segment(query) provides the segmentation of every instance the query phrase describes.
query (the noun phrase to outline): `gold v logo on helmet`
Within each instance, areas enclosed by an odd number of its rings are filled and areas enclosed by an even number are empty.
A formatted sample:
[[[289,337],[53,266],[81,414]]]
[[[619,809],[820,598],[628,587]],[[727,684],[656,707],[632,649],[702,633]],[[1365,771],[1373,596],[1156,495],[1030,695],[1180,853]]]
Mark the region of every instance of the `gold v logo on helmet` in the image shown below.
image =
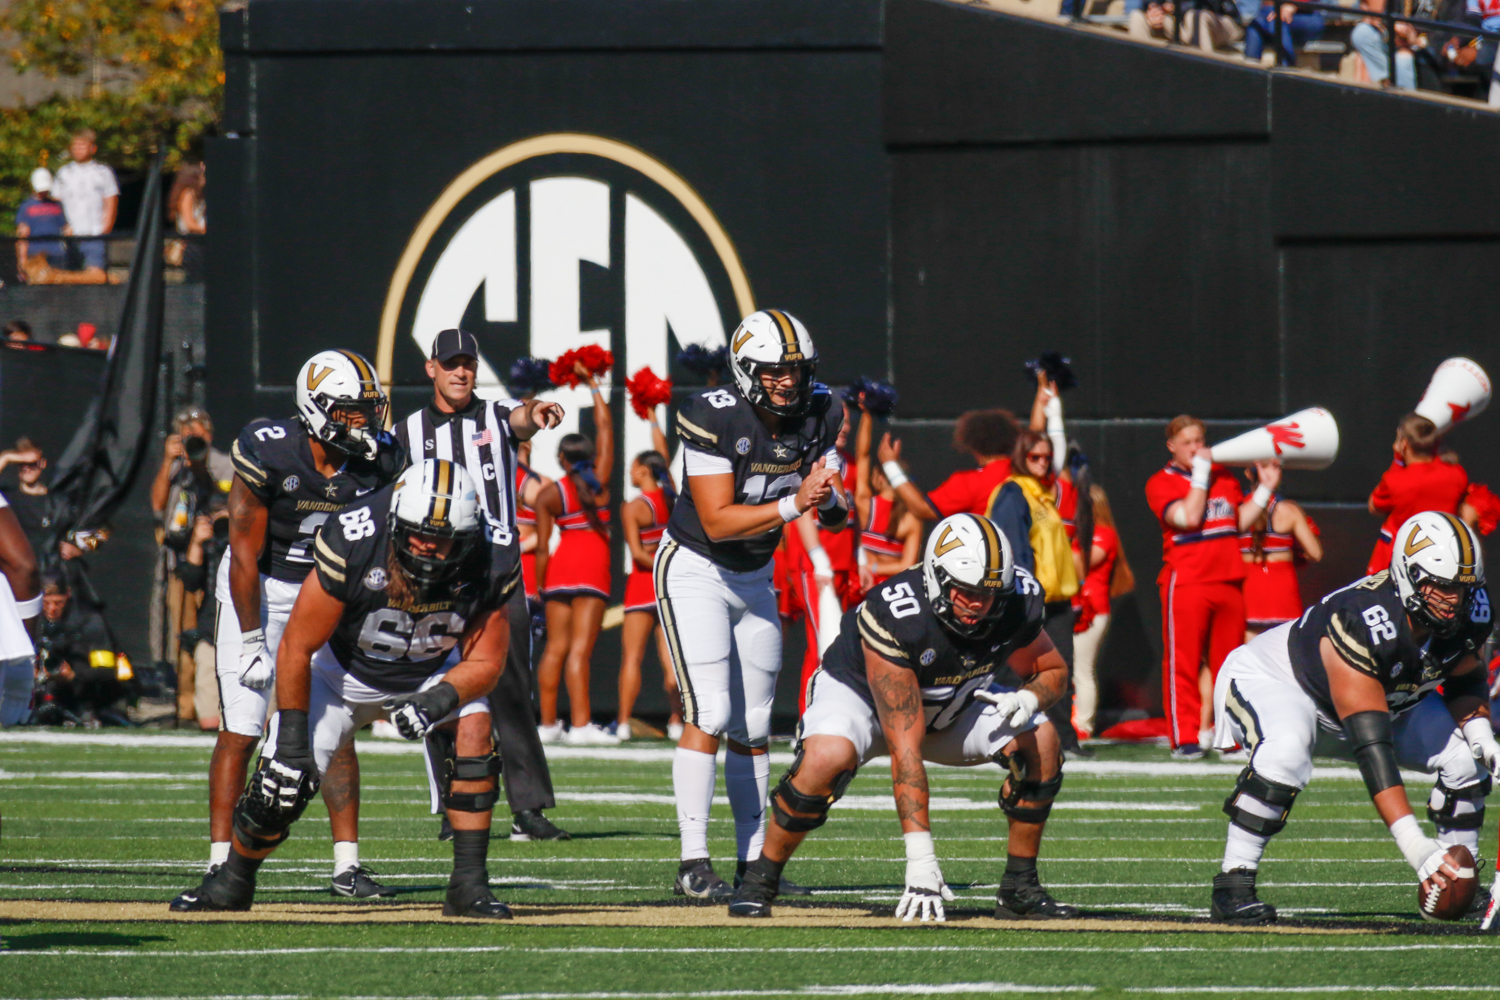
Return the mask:
[[[959,547],[963,544],[962,539],[956,536],[951,525],[944,527],[942,535],[938,539],[934,552],[934,556],[939,557],[954,549]]]
[[[307,383],[308,391],[315,392],[320,384],[334,371],[333,367],[320,368],[316,365],[311,365],[308,370]]]
[[[1422,536],[1419,531],[1414,531],[1409,535],[1404,547],[1404,556],[1410,557],[1430,546],[1434,544],[1433,540]]]
[[[750,330],[741,328],[740,335],[734,341],[732,345],[732,350],[738,352],[743,346],[753,335]]]

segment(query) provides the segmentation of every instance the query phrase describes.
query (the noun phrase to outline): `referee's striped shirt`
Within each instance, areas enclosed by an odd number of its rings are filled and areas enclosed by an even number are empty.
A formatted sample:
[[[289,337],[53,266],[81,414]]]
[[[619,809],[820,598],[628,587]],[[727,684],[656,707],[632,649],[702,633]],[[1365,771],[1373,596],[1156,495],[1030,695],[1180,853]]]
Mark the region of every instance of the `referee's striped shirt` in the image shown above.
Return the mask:
[[[478,495],[491,523],[494,544],[509,545],[516,541],[515,497],[516,441],[508,419],[511,411],[522,404],[515,400],[483,400],[476,396],[465,409],[452,414],[436,411],[431,403],[398,422],[393,429],[396,436],[407,449],[413,463],[429,458],[444,459],[462,464],[476,483]]]

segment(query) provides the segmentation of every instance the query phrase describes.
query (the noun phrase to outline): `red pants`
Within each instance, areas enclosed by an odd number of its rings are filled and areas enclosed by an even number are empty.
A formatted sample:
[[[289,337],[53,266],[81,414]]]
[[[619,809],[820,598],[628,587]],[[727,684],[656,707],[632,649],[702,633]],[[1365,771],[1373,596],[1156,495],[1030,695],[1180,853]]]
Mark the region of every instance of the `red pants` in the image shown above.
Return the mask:
[[[806,708],[806,693],[809,680],[820,664],[818,637],[820,627],[818,591],[814,572],[798,573],[799,592],[798,597],[805,617],[807,640],[799,688],[799,717]],[[835,569],[833,589],[843,611],[847,611],[860,601],[862,594],[859,589],[858,573]],[[837,631],[840,623],[834,622],[827,626]]]
[[[1246,617],[1241,580],[1204,583],[1179,582],[1174,572],[1161,586],[1164,652],[1163,675],[1163,705],[1173,748],[1188,743],[1198,744],[1201,706],[1198,679],[1204,661],[1215,678],[1227,654],[1245,641]]]

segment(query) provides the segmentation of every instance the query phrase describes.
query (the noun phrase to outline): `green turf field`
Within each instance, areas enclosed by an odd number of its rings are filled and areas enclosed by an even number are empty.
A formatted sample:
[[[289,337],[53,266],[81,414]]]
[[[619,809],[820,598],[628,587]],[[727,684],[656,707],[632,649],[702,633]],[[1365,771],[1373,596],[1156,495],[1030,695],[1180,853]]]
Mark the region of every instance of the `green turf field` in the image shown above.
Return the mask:
[[[900,893],[904,861],[884,767],[872,764],[786,872],[817,891],[811,902],[778,904],[776,921],[723,926],[722,908],[689,907],[669,895],[677,848],[667,744],[633,742],[625,752],[561,749],[552,760],[559,805],[550,815],[576,837],[560,844],[492,842],[490,869],[497,895],[517,908],[517,920],[499,925],[434,921],[451,856],[428,813],[420,759],[408,745],[363,740],[363,860],[402,893],[395,905],[330,901],[328,823],[317,802],[262,872],[257,904],[302,903],[373,917],[366,923],[168,921],[167,900],[197,882],[206,852],[206,738],[14,731],[0,735],[1,908],[0,997],[476,997],[579,998],[1084,994],[1092,995],[1362,996],[1376,993],[1500,996],[1500,938],[1477,937],[1474,924],[1433,926],[1417,919],[1412,874],[1378,822],[1353,767],[1326,761],[1262,868],[1262,893],[1285,917],[1275,933],[1214,932],[1206,922],[1209,883],[1221,850],[1225,821],[1219,811],[1237,764],[1172,764],[1161,749],[1104,747],[1097,761],[1073,764],[1049,829],[1040,872],[1057,897],[1083,907],[1090,930],[1047,930],[989,922],[1005,852],[1003,818],[994,806],[998,769],[932,769],[934,830],[945,875],[958,892],[947,926],[892,925],[884,920]],[[25,900],[150,902],[118,912],[145,919],[76,919],[48,909],[49,920],[20,917]],[[717,805],[710,841],[722,872],[733,872],[733,838],[727,805]],[[1480,844],[1493,857],[1493,818]],[[785,744],[773,763],[773,780],[785,769]],[[1420,816],[1426,784],[1410,786]]]

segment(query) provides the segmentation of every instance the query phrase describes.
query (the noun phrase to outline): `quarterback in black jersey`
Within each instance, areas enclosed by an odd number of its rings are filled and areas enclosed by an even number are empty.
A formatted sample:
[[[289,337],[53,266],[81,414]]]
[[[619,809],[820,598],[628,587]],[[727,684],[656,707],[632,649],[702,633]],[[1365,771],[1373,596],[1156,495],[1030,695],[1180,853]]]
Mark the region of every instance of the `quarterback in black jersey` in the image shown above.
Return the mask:
[[[210,767],[210,869],[228,857],[233,806],[245,783],[249,759],[264,729],[278,643],[301,584],[313,567],[312,546],[315,531],[346,504],[391,482],[406,465],[406,454],[392,436],[380,430],[387,401],[370,363],[355,352],[336,350],[316,353],[298,371],[295,394],[298,416],[287,419],[257,419],[246,425],[230,449],[235,471],[229,498],[229,547],[217,570],[216,663],[223,720]],[[358,860],[358,765],[352,746],[339,755],[324,786],[335,845],[334,895],[361,897],[393,895],[369,878]]]
[[[782,867],[809,831],[819,828],[860,767],[875,756],[890,754],[895,802],[907,846],[906,888],[895,914],[903,919],[944,920],[943,901],[954,899],[939,869],[928,816],[928,786],[924,761],[962,767],[997,762],[1010,770],[999,796],[1009,823],[1008,860],[997,898],[996,918],[1074,918],[1078,910],[1053,899],[1040,884],[1036,863],[1045,822],[1062,780],[1060,738],[1043,711],[1060,697],[1067,683],[1066,664],[1042,629],[1045,615],[1042,588],[1030,574],[1015,566],[1008,541],[986,518],[962,513],[941,521],[929,536],[922,564],[894,575],[843,617],[840,634],[810,683],[807,709],[799,726],[797,757],[770,797],[773,817],[760,858],[751,863],[728,909],[731,916],[766,917],[780,891]],[[1020,684],[996,684],[995,673],[1007,669]]]
[[[729,359],[735,385],[696,393],[683,402],[677,417],[677,434],[682,437],[686,486],[674,508],[653,563],[658,613],[683,701],[684,729],[674,760],[673,779],[681,837],[681,860],[673,892],[701,900],[727,900],[731,888],[711,869],[706,834],[721,736],[728,736],[725,783],[736,825],[737,854],[741,868],[758,854],[764,834],[764,805],[769,775],[767,751],[773,697],[783,649],[770,561],[785,525],[813,507],[823,527],[840,531],[847,523],[850,503],[842,488],[836,442],[843,416],[826,387],[812,380],[818,358],[811,337],[798,319],[772,308],[748,315],[730,337]]]
[[[301,589],[277,657],[278,712],[256,771],[234,810],[234,842],[228,861],[198,888],[177,898],[190,910],[249,909],[258,865],[282,840],[316,790],[336,751],[352,740],[356,731],[387,711],[405,739],[438,739],[445,747],[438,790],[454,830],[455,859],[444,915],[508,919],[511,912],[490,893],[485,865],[500,760],[494,750],[487,695],[498,679],[508,653],[509,627],[505,603],[521,584],[515,547],[494,545],[471,479],[461,465],[427,458],[361,504],[351,505],[319,529],[314,542],[315,569]]]
[[[1229,655],[1215,683],[1216,745],[1225,751],[1238,745],[1250,750],[1250,758],[1224,808],[1231,820],[1221,872],[1215,876],[1211,910],[1214,920],[1248,924],[1274,921],[1275,908],[1258,900],[1254,884],[1259,862],[1270,837],[1283,829],[1298,792],[1311,780],[1313,753],[1351,756],[1357,761],[1376,809],[1421,882],[1440,869],[1450,874],[1460,848],[1476,858],[1487,793],[1500,769],[1500,751],[1489,718],[1487,675],[1477,655],[1491,632],[1491,613],[1478,541],[1473,531],[1452,513],[1426,512],[1411,517],[1395,534],[1391,568],[1327,595],[1297,620],[1267,631]],[[1438,837],[1429,840],[1412,813],[1399,767],[1437,774],[1427,811]]]

